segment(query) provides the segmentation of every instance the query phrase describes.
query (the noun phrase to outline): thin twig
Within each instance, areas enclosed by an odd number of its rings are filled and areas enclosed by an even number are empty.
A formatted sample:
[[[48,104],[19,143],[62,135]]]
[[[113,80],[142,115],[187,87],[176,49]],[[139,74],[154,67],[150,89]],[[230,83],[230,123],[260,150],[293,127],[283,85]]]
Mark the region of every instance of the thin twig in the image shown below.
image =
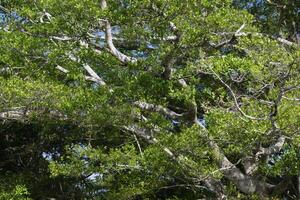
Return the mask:
[[[229,85],[225,83],[215,71],[211,68],[210,68],[213,73],[218,80],[229,90],[234,100],[235,105],[238,110],[243,116],[252,120],[265,120],[269,119],[265,117],[263,118],[255,117],[248,115],[241,109],[239,105],[235,94]]]
[[[137,144],[141,157],[143,157],[143,153],[141,147],[141,146],[135,133],[133,133],[134,138]]]

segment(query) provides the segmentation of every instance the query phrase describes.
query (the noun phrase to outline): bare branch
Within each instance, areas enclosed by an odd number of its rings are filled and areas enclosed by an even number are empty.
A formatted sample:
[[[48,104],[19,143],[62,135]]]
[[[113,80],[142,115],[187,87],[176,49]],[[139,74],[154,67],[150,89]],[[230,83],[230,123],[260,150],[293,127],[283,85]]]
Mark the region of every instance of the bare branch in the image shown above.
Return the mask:
[[[274,185],[272,185],[266,182],[262,181],[259,180],[254,177],[249,176],[244,174],[236,165],[231,162],[230,161],[222,151],[218,145],[209,134],[208,130],[200,123],[199,123],[197,119],[194,123],[199,126],[201,127],[201,135],[205,135],[204,136],[208,141],[208,143],[211,148],[213,154],[213,158],[217,164],[218,164],[220,169],[228,180],[232,181],[236,186],[239,190],[247,194],[259,193],[263,194],[268,193],[274,188]],[[194,105],[197,109],[197,104],[194,103]],[[216,73],[213,70],[214,74]],[[196,115],[197,117],[197,112]]]
[[[92,70],[90,67],[90,69],[88,68],[89,66],[87,65],[86,67],[84,64],[84,66],[88,72],[88,73],[91,72],[90,75],[94,75],[96,74],[98,76],[85,76],[85,80],[91,81],[97,83],[102,86],[105,86],[106,84],[96,73],[94,74],[93,73],[91,70]],[[66,69],[59,65],[57,65],[56,68],[57,69],[62,72],[66,74],[69,73],[69,70]],[[88,69],[90,70],[88,71]]]
[[[260,118],[251,116],[246,114],[240,107],[235,94],[229,85],[225,83],[215,71],[211,68],[211,70],[217,79],[229,90],[234,100],[235,105],[238,110],[243,116],[252,120],[266,120],[269,118],[264,117],[266,118]]]
[[[159,141],[155,138],[152,135],[151,131],[147,129],[139,127],[140,126],[135,125],[131,125],[129,126],[124,126],[123,128],[128,131],[130,131],[137,134],[139,136],[145,139],[146,139],[146,141],[153,144],[157,144],[161,146],[165,152],[169,156],[174,160],[176,160],[176,156],[174,154],[170,149],[159,144]]]
[[[241,27],[235,32],[230,34],[232,35],[230,39],[224,41],[218,44],[215,44],[210,42],[210,45],[217,49],[218,49],[224,46],[225,45],[232,43],[244,28],[246,24],[245,23],[241,25]]]
[[[175,118],[182,117],[183,115],[184,114],[179,114],[171,110],[160,105],[156,105],[144,102],[137,101],[132,104],[140,108],[141,109],[147,110],[150,111],[158,112],[167,116],[174,119]]]
[[[87,63],[84,63],[83,66],[84,68],[92,78],[89,77],[87,80],[93,81],[101,85],[102,86],[106,85],[106,84],[97,74]],[[80,62],[80,59],[76,57],[70,53],[69,55],[68,55],[71,60],[75,62]]]
[[[170,29],[175,35],[174,46],[168,53],[167,53],[163,59],[161,64],[164,68],[164,70],[162,74],[162,76],[165,80],[169,80],[172,76],[173,70],[174,72],[174,65],[177,61],[178,59],[179,58],[175,56],[177,51],[178,51],[178,44],[180,40],[181,36],[181,34],[174,23],[172,22],[169,23]]]
[[[50,39],[61,41],[70,41],[75,39],[68,36],[50,36]]]
[[[121,52],[115,47],[113,43],[113,39],[111,27],[110,22],[106,19],[104,20],[100,20],[103,21],[105,24],[105,28],[106,40],[110,53],[116,57],[117,59],[123,63],[133,63],[137,62],[137,59],[132,57],[130,57],[126,55]],[[107,4],[106,0],[101,0],[101,1],[100,5],[102,10],[106,10],[107,8]]]
[[[256,160],[257,159],[263,155],[270,155],[276,153],[278,153],[282,148],[285,142],[286,138],[285,136],[282,136],[278,138],[277,142],[273,145],[267,148],[265,148],[261,147],[259,151],[257,152],[255,158],[256,156]]]
[[[57,65],[56,68],[57,69],[62,72],[65,73],[69,73],[69,70],[66,69],[59,65]]]
[[[23,111],[25,110],[12,110],[10,111],[0,112],[0,119],[9,120],[22,120],[26,119],[26,115],[27,116],[25,112]]]
[[[106,83],[101,79],[103,78],[100,78],[94,70],[87,64],[83,64],[83,66],[85,69],[90,75],[92,77],[96,80],[97,80],[97,84],[98,83],[102,86],[106,85]]]
[[[52,117],[62,120],[66,120],[67,118],[67,116],[63,114],[56,110],[51,110],[46,113],[44,112],[47,110],[39,109],[31,109],[31,110],[25,107],[20,107],[22,108],[12,109],[11,110],[7,109],[6,111],[0,112],[0,120],[8,120],[21,121],[25,121],[29,119],[30,117],[31,116],[35,114],[43,113],[43,115],[47,114]]]
[[[143,153],[141,147],[141,146],[135,133],[133,133],[134,138],[136,142],[141,156],[143,157]]]
[[[285,96],[281,97],[287,100],[294,101],[300,101],[300,98],[290,98]]]
[[[47,10],[44,9],[42,14],[40,18],[40,23],[44,23],[44,18],[48,20],[49,21],[45,23],[49,23],[51,21],[52,17],[53,16],[49,13],[45,11]]]

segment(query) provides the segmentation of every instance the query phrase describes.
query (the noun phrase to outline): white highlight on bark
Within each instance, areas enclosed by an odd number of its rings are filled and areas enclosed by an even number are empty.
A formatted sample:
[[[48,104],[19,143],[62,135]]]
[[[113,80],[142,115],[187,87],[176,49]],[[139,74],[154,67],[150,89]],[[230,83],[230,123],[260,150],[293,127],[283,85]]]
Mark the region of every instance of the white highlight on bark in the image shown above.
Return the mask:
[[[182,115],[184,114],[179,114],[171,110],[160,105],[157,105],[144,102],[138,101],[137,101],[132,104],[140,108],[141,109],[151,111],[157,112],[165,115],[171,118],[176,118],[184,116]]]
[[[84,67],[90,75],[91,76],[85,76],[85,80],[91,81],[97,83],[102,86],[106,85],[106,83],[94,72],[90,66],[85,64]],[[57,69],[62,72],[66,74],[69,73],[69,70],[66,69],[59,65],[57,65],[56,68]]]
[[[99,21],[105,23],[105,34],[106,40],[108,47],[109,50],[111,54],[115,56],[117,59],[123,63],[133,63],[137,62],[137,59],[126,55],[121,52],[114,46],[113,41],[112,30],[110,22],[106,19],[102,20]],[[107,9],[107,4],[106,0],[101,0],[100,6],[103,11]]]

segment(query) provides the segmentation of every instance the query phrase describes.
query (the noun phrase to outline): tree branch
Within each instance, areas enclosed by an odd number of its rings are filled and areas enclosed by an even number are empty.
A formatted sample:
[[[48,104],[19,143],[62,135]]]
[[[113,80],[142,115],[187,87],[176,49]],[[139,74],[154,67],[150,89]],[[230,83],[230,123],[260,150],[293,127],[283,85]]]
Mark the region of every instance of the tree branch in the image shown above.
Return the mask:
[[[255,117],[248,115],[240,108],[238,101],[235,94],[229,85],[225,83],[215,71],[211,68],[210,68],[216,78],[229,90],[233,98],[234,102],[235,105],[238,110],[243,116],[252,120],[265,120],[269,119],[267,117],[263,118]]]
[[[41,113],[45,114],[45,113],[46,111],[47,110],[39,109],[31,109],[33,110],[28,109],[25,107],[20,107],[22,108],[14,109],[10,109],[12,110],[7,109],[7,111],[0,112],[0,120],[8,120],[21,121],[25,121],[29,119],[29,117],[35,114]],[[46,114],[48,114],[52,117],[58,118],[62,120],[66,120],[67,118],[66,116],[58,111],[54,110],[52,110],[47,113]]]
[[[236,40],[236,38],[239,34],[244,28],[246,24],[245,23],[241,25],[241,26],[236,32],[232,33],[230,34],[232,34],[231,38],[222,42],[218,44],[210,43],[210,45],[217,49],[218,49],[224,46],[225,45],[229,44]]]
[[[299,44],[289,41],[287,39],[280,37],[269,35],[261,33],[245,32],[241,32],[234,34],[236,33],[232,32],[222,32],[220,33],[216,33],[214,34],[221,35],[230,35],[235,34],[235,38],[236,37],[247,36],[251,35],[252,36],[256,36],[260,37],[264,36],[269,37],[285,45],[293,47],[299,47]]]
[[[91,76],[85,76],[85,80],[94,82],[102,86],[104,86],[107,84],[95,73],[94,75],[92,71],[89,70],[93,70],[87,65],[86,67],[84,64],[84,67],[88,72]],[[62,72],[66,74],[70,73],[68,72],[70,71],[66,69],[59,65],[57,65],[56,68],[57,69]],[[95,76],[92,76],[93,75]]]
[[[285,142],[286,138],[285,136],[280,136],[275,144],[267,148],[265,148],[261,147],[258,152],[257,152],[255,156],[256,158],[257,159],[262,156],[264,155],[268,156],[274,154],[274,153],[278,153],[282,148]]]
[[[106,40],[110,53],[116,57],[117,59],[123,63],[133,63],[137,62],[137,59],[132,57],[130,57],[126,55],[121,52],[115,47],[113,43],[113,39],[111,27],[110,22],[106,19],[104,20],[100,20],[103,21],[105,24],[105,30]],[[106,0],[101,0],[100,4],[101,8],[103,11],[107,9],[107,4]]]
[[[102,86],[106,85],[106,84],[97,74],[87,63],[84,63],[83,66],[86,71],[87,71],[90,76],[86,80],[94,81],[95,82],[101,85]],[[74,55],[70,54],[68,55],[71,60],[75,62],[80,62],[80,59],[75,57]]]
[[[183,116],[183,114],[179,114],[171,110],[160,105],[156,105],[144,102],[137,101],[132,104],[140,108],[141,109],[151,111],[157,112],[165,115],[173,119],[175,119]]]

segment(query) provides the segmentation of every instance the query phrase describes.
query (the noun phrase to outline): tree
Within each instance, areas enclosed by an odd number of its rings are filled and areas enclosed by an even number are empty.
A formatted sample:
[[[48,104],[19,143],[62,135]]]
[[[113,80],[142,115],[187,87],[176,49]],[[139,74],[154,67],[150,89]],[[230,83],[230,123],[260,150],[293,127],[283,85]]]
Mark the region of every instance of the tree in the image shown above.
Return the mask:
[[[295,42],[299,42],[300,26],[299,22],[300,18],[299,12],[300,2],[295,0],[283,1],[260,0],[244,1],[235,0],[234,5],[239,8],[248,9],[250,13],[251,13],[255,16],[257,21],[258,21],[257,26],[260,26],[262,31],[269,34],[274,35],[280,35],[285,37]]]
[[[4,16],[1,23],[0,52],[0,87],[1,153],[0,160],[1,180],[0,184],[1,198],[68,199],[238,199],[286,198],[295,199],[300,197],[299,106],[299,67],[300,49],[295,36],[295,28],[291,29],[287,22],[297,22],[298,10],[293,7],[285,6],[286,14],[282,16],[285,34],[279,34],[276,23],[265,26],[270,20],[259,21],[254,18],[262,14],[260,9],[247,11],[240,2],[228,0],[195,0],[179,1],[143,0],[137,1],[125,0],[111,1],[79,0],[7,1],[3,0],[0,8]],[[270,17],[276,11],[269,11]]]

